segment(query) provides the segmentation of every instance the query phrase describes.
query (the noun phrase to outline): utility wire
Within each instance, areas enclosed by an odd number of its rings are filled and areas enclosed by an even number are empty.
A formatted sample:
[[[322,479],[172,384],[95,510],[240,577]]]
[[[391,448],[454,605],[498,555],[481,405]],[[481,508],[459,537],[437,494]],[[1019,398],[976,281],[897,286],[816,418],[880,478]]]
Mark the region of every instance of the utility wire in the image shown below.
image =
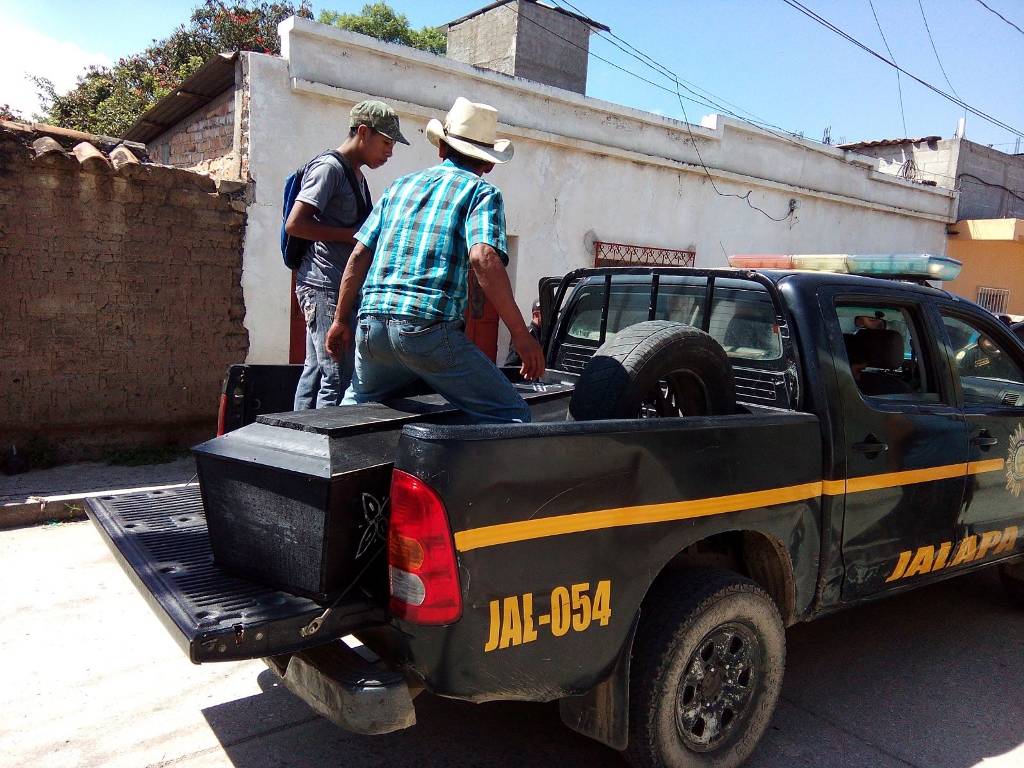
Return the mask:
[[[676,91],[653,81],[589,51],[589,49],[566,38],[540,23],[505,4],[503,8],[547,32],[582,51],[590,53],[589,55],[618,70],[667,93],[675,95]],[[689,98],[687,100],[715,109],[721,108],[705,99]]]
[[[900,71],[898,67],[896,73],[899,99],[903,129],[903,134],[905,137],[909,136],[906,125],[905,117],[905,113],[902,96],[902,91],[900,75]],[[890,58],[895,62],[895,58],[888,44],[881,26],[876,12],[872,0],[868,0],[871,9],[879,32]]]
[[[758,211],[773,221],[783,221],[789,218],[793,213],[792,209],[784,216],[780,218],[774,217],[751,203],[749,199],[751,192],[748,191],[746,195],[739,195],[728,193],[723,193],[717,189],[715,182],[701,156],[695,138],[690,129],[688,117],[687,118],[685,107],[682,102],[684,98],[688,101],[715,109],[718,109],[738,119],[745,120],[745,119],[731,110],[726,109],[719,104],[712,102],[707,98],[703,98],[699,99],[695,98],[684,97],[679,90],[680,87],[685,87],[677,76],[670,70],[642,52],[632,46],[624,40],[617,38],[622,44],[635,51],[635,54],[630,54],[633,58],[637,58],[642,61],[647,66],[653,69],[672,81],[676,86],[676,90],[667,87],[648,79],[634,72],[593,53],[587,48],[579,45],[531,18],[509,8],[510,12],[517,15],[566,43],[580,50],[618,70],[652,86],[658,89],[675,95],[679,101],[684,118],[684,124],[687,130],[701,166],[704,170],[712,184],[713,189],[718,195],[726,197],[732,197],[745,200],[750,207]],[[771,126],[790,135],[780,135],[769,129],[765,128],[768,133],[780,139],[791,143],[800,148],[805,148],[801,143],[790,137],[794,135],[778,126]],[[585,17],[585,14],[570,3],[566,2],[566,4],[580,15]],[[737,107],[736,108],[748,114],[752,114],[741,108]],[[873,55],[880,58],[885,59],[872,51]],[[697,85],[692,88],[703,91]],[[904,73],[916,80],[915,78],[904,71]],[[699,95],[693,91],[689,91],[696,96]],[[717,98],[712,94],[708,94],[712,98]],[[892,66],[895,66],[891,62],[885,61]],[[942,174],[930,174],[932,175],[945,176]],[[954,177],[946,177],[955,181]],[[619,46],[615,46],[621,50],[624,50]],[[1005,190],[1013,194],[1012,190]],[[638,58],[643,56],[643,60]],[[861,44],[857,43],[862,48]]]
[[[854,38],[796,0],[781,0],[786,4],[834,32],[881,61],[898,70],[923,86],[981,118],[1018,136],[1024,137],[1023,132],[972,106],[957,97],[952,96],[900,67],[893,62]]]
[[[922,0],[918,0],[918,4],[920,9],[925,28],[927,33],[937,61],[944,78],[952,93],[959,98],[959,96],[952,85],[943,66],[930,30],[923,6]]]
[[[1024,30],[1023,30],[1015,24],[1004,17],[998,12],[993,9],[981,0],[977,0],[978,3],[1001,19],[1003,21],[1018,31],[1024,34]]]
[[[702,88],[679,77],[667,67],[663,65],[644,52],[636,48],[627,41],[608,30],[597,30],[598,36],[628,55],[672,81],[679,86],[694,94],[698,92],[713,103],[714,107],[725,113],[746,121],[773,128],[788,133],[793,133],[784,128],[770,123],[737,105],[731,103]],[[587,16],[584,12],[567,0],[561,0],[564,4],[581,16]],[[749,116],[744,119],[735,112],[722,105],[730,107]],[[558,6],[558,0],[553,0],[554,4]]]
[[[957,176],[957,183],[961,179],[965,178],[970,179],[987,187],[1002,190],[1018,201],[1024,204],[1024,198],[1016,192],[1002,185],[989,182],[973,174],[967,173],[962,173]],[[963,188],[961,184],[957,184],[957,189]]]
[[[793,215],[794,209],[791,207],[783,217],[777,218],[752,203],[749,198],[753,190],[749,190],[745,195],[741,195],[730,193],[724,193],[719,190],[710,171],[704,162],[701,156],[694,136],[692,132],[683,102],[683,97],[679,90],[680,84],[675,75],[655,62],[653,68],[656,68],[674,81],[677,87],[675,94],[683,111],[684,123],[700,165],[708,178],[715,193],[723,197],[732,197],[745,201],[749,207],[762,214],[770,220],[778,222],[784,221]],[[564,41],[576,47],[589,53],[589,49],[583,47],[576,44],[536,21],[522,14],[517,10],[513,10],[506,5],[509,11],[528,21]],[[621,70],[655,86],[663,90],[671,92],[671,90],[646,79],[630,71],[616,65],[611,65]],[[708,104],[704,102],[697,102],[713,108],[721,109],[721,107],[713,104]],[[595,57],[610,64],[607,60]],[[694,101],[694,99],[686,98],[690,101]],[[578,13],[583,14],[577,10]]]

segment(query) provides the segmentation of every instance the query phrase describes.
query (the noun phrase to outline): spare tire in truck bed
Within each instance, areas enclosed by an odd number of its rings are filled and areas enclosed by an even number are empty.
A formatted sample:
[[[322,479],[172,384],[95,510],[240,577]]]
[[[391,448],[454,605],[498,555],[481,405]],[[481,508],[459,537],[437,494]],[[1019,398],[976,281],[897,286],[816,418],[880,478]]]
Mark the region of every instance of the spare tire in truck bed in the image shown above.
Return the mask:
[[[581,374],[570,403],[568,419],[591,420],[621,418],[640,418],[730,414],[735,411],[735,391],[733,371],[725,351],[710,335],[694,327],[670,321],[647,321],[625,328],[596,350]]]

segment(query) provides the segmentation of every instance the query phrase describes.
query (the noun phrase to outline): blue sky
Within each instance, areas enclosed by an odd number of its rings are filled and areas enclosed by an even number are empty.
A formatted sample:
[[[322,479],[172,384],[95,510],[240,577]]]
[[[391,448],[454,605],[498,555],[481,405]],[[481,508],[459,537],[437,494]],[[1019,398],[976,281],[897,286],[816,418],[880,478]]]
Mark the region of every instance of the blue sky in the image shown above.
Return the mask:
[[[899,89],[895,71],[779,0],[570,0],[576,9],[611,28],[612,33],[734,111],[819,141],[829,128],[833,142],[933,135],[951,136],[965,111],[903,75]],[[896,62],[909,72],[1024,134],[1024,34],[974,0],[803,0],[803,4],[867,46],[888,57],[886,42]],[[52,78],[60,90],[69,87],[86,63],[108,63],[141,49],[187,20],[197,0],[138,1],[127,11],[123,2],[87,0],[71,4],[54,0],[0,0],[0,101],[31,114],[34,89],[23,80],[24,70]],[[588,95],[677,118],[699,122],[702,115],[719,110],[685,100],[616,69],[616,65],[675,91],[669,80],[596,35],[592,37]],[[486,5],[486,0],[391,0],[391,6],[406,14],[414,26],[439,25]],[[968,114],[966,138],[1009,152],[1024,151],[1024,140],[1012,132]],[[1024,4],[1016,0],[984,0],[984,4],[1024,30]],[[363,2],[316,2],[314,10],[359,11]]]

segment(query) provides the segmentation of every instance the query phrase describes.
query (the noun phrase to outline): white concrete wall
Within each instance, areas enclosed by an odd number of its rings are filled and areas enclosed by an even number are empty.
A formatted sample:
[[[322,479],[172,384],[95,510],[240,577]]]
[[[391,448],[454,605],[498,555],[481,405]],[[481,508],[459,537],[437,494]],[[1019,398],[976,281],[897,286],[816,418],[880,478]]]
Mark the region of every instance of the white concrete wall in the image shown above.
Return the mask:
[[[699,267],[723,266],[733,253],[922,252],[945,253],[945,224],[952,221],[953,192],[911,184],[879,172],[876,160],[804,140],[774,134],[739,121],[712,115],[697,126],[498,74],[294,17],[280,25],[283,58],[248,53],[250,169],[258,193],[249,213],[243,276],[250,341],[249,363],[286,361],[288,344],[289,272],[282,266],[278,243],[283,179],[310,156],[340,144],[346,132],[348,109],[363,98],[380,98],[397,109],[411,147],[399,145],[387,166],[367,174],[375,199],[391,180],[434,163],[438,155],[422,134],[430,117],[442,118],[458,95],[494,105],[499,111],[500,133],[515,141],[516,157],[488,177],[504,194],[509,235],[519,238],[514,287],[520,308],[527,314],[541,277],[593,265],[594,255],[584,244],[589,231],[600,240],[696,251]],[[742,196],[777,219],[786,216],[791,198],[801,202],[795,216],[775,223],[742,200],[721,194]],[[499,355],[504,352],[508,335],[499,338]],[[698,161],[694,140],[707,170]]]

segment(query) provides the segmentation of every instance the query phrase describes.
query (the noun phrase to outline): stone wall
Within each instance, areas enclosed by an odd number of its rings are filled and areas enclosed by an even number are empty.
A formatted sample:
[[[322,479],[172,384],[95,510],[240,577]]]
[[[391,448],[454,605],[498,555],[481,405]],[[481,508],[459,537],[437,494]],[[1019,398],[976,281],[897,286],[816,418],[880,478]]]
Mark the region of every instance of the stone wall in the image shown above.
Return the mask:
[[[234,150],[235,118],[235,101],[233,88],[228,90],[201,109],[147,145],[151,157],[163,164],[207,173],[215,178],[238,179],[238,157]]]
[[[45,440],[63,458],[96,457],[106,449],[148,445],[190,445],[214,435],[221,382],[228,364],[244,361],[248,346],[240,281],[245,202],[217,192],[217,185],[206,176],[157,165],[128,163],[115,170],[104,155],[81,162],[72,154],[57,150],[37,158],[29,145],[33,135],[0,125],[0,260],[4,283],[0,312],[0,447]]]

